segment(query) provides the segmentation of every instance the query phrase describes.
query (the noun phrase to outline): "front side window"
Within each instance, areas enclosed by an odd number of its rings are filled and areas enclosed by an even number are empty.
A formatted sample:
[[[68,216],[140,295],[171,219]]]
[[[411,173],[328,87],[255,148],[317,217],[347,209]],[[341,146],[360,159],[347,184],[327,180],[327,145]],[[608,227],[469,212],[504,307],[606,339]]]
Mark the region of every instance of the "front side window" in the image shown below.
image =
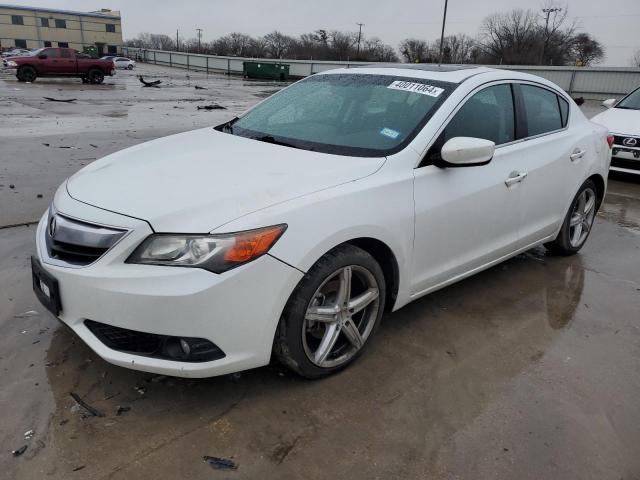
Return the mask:
[[[551,91],[544,88],[528,85],[520,85],[521,88],[528,130],[528,136],[535,136],[564,128],[557,95]]]
[[[640,110],[640,88],[638,88],[620,101],[615,107],[616,108],[635,110]]]
[[[515,140],[515,119],[513,98],[510,84],[503,84],[485,88],[472,96],[458,111],[443,131],[441,141],[443,146],[449,139],[456,137],[471,137],[484,139],[492,141],[497,145],[508,143]]]
[[[59,56],[59,50],[54,48],[44,48],[46,49],[42,49],[39,53],[39,55],[46,55],[48,59],[49,58],[58,58]]]
[[[55,19],[55,27],[58,28],[66,28],[66,20],[60,19]]]
[[[337,154],[360,156],[385,156],[399,151],[411,141],[454,88],[455,84],[437,81],[380,75],[358,74],[326,74],[309,77],[276,94],[259,105],[231,125],[222,125],[217,129],[233,134],[274,143],[285,143],[292,147]]]
[[[71,51],[68,49],[63,49],[59,51],[61,52],[60,53],[62,58],[71,58]]]
[[[24,25],[23,16],[19,15],[13,15],[11,16],[12,22],[12,24],[17,25]]]

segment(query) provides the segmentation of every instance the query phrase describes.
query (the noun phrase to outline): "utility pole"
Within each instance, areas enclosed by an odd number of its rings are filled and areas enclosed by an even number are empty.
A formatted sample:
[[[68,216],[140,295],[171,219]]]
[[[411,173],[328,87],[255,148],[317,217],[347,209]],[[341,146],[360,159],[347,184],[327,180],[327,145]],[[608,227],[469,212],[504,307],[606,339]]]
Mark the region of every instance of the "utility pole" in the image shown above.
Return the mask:
[[[439,55],[439,59],[438,63],[440,67],[442,62],[443,50],[443,45],[445,28],[447,11],[448,5],[448,0],[445,0],[444,11],[443,16],[442,27],[440,43]]]
[[[198,40],[198,52],[200,55],[201,51],[201,37],[202,29],[200,28],[196,28]]]
[[[355,24],[359,26],[359,30],[357,44],[357,51],[356,60],[358,60],[359,59],[360,49],[361,38],[362,30],[363,23],[357,23]]]
[[[179,51],[179,31],[177,28],[176,33],[176,51]]]
[[[544,56],[549,39],[549,27],[550,15],[553,13],[562,11],[562,8],[543,8],[542,11],[546,16],[545,21],[545,38],[542,49],[540,57],[540,64],[542,64],[544,60]]]

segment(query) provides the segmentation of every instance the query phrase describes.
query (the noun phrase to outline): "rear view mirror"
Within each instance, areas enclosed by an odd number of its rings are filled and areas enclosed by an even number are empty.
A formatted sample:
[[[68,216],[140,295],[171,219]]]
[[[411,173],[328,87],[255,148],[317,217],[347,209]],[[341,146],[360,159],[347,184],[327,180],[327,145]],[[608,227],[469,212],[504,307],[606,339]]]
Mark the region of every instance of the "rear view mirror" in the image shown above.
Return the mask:
[[[614,108],[612,107],[616,104],[617,100],[613,98],[609,99],[608,99],[602,102],[602,105],[607,108]]]
[[[453,167],[478,166],[488,164],[494,156],[495,148],[495,143],[491,141],[483,139],[470,137],[454,137],[446,142],[441,150],[441,157],[446,166]]]

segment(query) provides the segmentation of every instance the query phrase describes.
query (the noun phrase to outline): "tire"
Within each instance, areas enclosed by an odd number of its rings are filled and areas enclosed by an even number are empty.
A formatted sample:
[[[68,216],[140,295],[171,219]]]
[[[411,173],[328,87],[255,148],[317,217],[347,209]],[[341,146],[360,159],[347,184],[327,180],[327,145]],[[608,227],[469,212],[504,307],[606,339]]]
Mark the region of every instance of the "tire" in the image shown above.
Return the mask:
[[[19,81],[24,82],[29,82],[34,83],[37,77],[37,71],[31,66],[28,65],[20,67],[16,75]]]
[[[127,67],[128,70],[133,70],[134,66],[131,64],[130,63]]]
[[[95,84],[99,84],[103,83],[104,79],[104,74],[101,69],[93,68],[95,69],[91,69],[88,73],[88,77],[87,77],[90,83]]]
[[[273,351],[279,361],[300,375],[310,379],[321,378],[345,368],[363,353],[379,325],[385,307],[386,289],[384,275],[380,266],[368,252],[351,245],[342,245],[325,254],[309,271],[298,284],[288,301],[276,331]]]
[[[544,245],[546,249],[553,253],[567,256],[576,254],[584,245],[591,232],[596,213],[600,205],[600,201],[595,184],[592,180],[587,180],[580,188],[575,196],[567,213],[559,233],[555,240]]]

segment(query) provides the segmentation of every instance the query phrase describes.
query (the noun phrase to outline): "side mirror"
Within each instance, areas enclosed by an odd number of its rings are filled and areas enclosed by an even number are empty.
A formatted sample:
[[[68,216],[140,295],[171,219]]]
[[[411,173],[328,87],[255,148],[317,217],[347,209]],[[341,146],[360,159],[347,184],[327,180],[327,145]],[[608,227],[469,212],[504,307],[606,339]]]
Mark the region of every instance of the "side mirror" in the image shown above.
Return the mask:
[[[489,140],[470,137],[454,137],[446,142],[441,150],[441,157],[446,166],[453,167],[479,166],[488,164],[494,156],[495,150],[495,143]]]
[[[45,54],[41,54],[37,56],[39,57],[37,58],[42,59],[47,59],[47,55]]]
[[[603,101],[602,104],[603,106],[609,109],[614,107],[614,106],[617,102],[617,100],[613,98]]]

